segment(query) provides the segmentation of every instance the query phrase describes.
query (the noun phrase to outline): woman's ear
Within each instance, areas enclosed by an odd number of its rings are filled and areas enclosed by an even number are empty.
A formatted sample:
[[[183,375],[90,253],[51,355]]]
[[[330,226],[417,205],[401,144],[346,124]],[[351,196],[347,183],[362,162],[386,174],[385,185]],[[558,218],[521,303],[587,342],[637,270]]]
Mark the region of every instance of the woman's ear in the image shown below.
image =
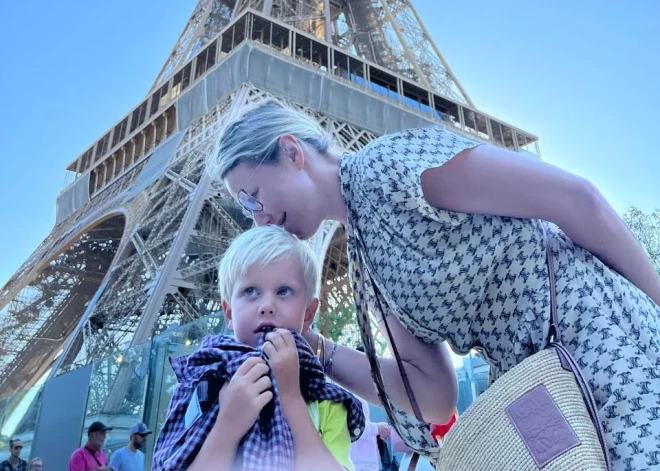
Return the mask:
[[[293,135],[285,134],[279,138],[278,145],[278,151],[280,158],[280,162],[293,164],[294,167],[299,170],[303,168],[305,163],[305,157],[302,146],[298,140]]]

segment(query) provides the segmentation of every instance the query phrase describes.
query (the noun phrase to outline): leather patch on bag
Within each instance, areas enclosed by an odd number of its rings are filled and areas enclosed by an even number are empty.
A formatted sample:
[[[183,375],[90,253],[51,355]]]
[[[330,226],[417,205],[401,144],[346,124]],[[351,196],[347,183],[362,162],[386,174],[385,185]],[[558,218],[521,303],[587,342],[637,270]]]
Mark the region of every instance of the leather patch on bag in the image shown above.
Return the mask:
[[[556,404],[545,386],[539,385],[526,393],[507,407],[506,411],[519,436],[532,456],[538,467],[542,468],[554,459],[580,444],[579,439]]]

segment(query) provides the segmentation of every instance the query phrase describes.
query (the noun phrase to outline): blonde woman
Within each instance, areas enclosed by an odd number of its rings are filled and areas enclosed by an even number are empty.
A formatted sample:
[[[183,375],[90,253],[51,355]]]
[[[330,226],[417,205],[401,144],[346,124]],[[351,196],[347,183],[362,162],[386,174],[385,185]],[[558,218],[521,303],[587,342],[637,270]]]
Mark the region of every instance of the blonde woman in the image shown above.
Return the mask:
[[[545,252],[548,243],[555,261],[562,342],[571,350],[594,394],[615,469],[646,469],[660,459],[654,451],[660,442],[660,369],[658,327],[660,320],[660,278],[637,241],[597,189],[589,181],[542,162],[523,158],[513,152],[479,143],[443,129],[414,129],[378,138],[356,154],[341,154],[315,120],[272,100],[261,102],[227,125],[209,167],[258,225],[276,224],[303,239],[311,237],[325,219],[342,222],[349,236],[349,260],[369,267],[383,295],[380,310],[370,283],[359,293],[381,320],[386,316],[422,413],[426,422],[445,423],[450,419],[457,397],[456,379],[444,341],[459,355],[477,347],[488,361],[495,378],[545,346],[549,328],[549,291]],[[366,355],[307,332],[305,336],[311,345],[323,344],[330,375],[347,389],[375,404],[381,397],[392,422],[405,440],[418,449],[431,446],[428,436],[408,416],[412,411],[395,360],[380,359],[375,388]],[[353,281],[368,274],[352,271]],[[367,355],[375,356],[372,346],[367,345]],[[363,330],[369,323],[358,317]]]

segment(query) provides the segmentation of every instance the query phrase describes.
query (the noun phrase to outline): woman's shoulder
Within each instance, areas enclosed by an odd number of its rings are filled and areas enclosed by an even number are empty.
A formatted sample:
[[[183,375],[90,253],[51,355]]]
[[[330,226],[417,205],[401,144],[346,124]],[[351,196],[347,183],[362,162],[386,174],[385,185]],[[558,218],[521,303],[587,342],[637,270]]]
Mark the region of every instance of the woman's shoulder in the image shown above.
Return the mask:
[[[460,151],[480,144],[480,143],[458,135],[445,128],[414,128],[379,137],[354,154],[344,154],[341,165],[341,181],[352,189],[359,188],[364,191],[376,190],[380,192],[384,187],[391,191],[417,185],[419,176],[424,169],[441,166]]]

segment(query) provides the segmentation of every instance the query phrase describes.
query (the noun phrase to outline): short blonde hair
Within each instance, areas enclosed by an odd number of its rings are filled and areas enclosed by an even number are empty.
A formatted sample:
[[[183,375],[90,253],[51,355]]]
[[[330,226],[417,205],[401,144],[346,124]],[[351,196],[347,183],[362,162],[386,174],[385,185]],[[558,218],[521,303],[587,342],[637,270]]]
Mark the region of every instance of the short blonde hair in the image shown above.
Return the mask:
[[[326,153],[332,145],[332,138],[314,118],[292,108],[273,98],[268,98],[245,108],[239,116],[225,124],[214,150],[207,159],[207,170],[214,181],[223,181],[228,172],[242,162],[253,166],[274,164],[278,163],[279,138],[285,135],[292,135],[300,142],[310,146],[321,154]]]
[[[315,256],[310,247],[282,228],[271,225],[249,229],[234,239],[225,253],[219,265],[219,289],[222,300],[229,302],[236,282],[254,264],[265,266],[285,256],[292,255],[299,259],[303,270],[304,279],[310,299],[316,297],[319,289],[319,267]]]

